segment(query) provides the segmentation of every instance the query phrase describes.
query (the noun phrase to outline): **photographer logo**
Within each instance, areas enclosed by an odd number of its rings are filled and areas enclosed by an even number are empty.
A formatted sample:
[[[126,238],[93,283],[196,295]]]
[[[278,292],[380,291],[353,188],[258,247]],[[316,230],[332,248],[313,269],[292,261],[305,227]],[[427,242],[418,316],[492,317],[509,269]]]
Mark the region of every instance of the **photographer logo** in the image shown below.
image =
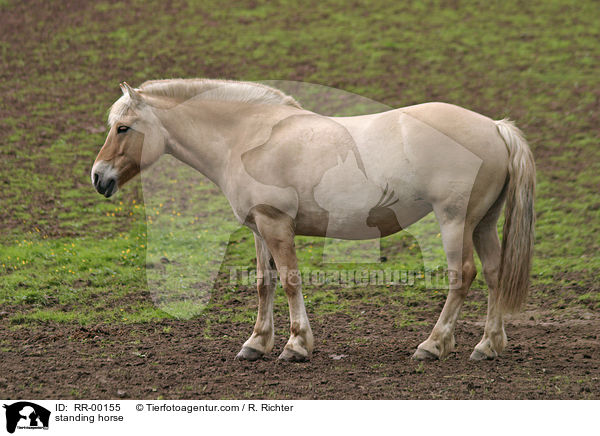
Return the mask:
[[[10,434],[14,433],[16,429],[48,429],[49,421],[51,412],[45,408],[31,402],[22,401],[7,405],[2,405],[6,410],[6,429]]]

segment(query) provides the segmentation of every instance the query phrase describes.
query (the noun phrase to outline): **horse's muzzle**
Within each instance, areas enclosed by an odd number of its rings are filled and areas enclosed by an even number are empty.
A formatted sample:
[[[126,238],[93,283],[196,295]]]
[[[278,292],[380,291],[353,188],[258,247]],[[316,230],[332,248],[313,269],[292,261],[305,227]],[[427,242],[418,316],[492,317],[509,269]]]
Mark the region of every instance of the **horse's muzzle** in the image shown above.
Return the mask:
[[[116,178],[111,178],[104,183],[101,183],[99,177],[96,175],[94,176],[95,180],[94,185],[97,191],[101,194],[108,198],[113,195],[115,191],[116,183]]]
[[[101,162],[92,168],[92,181],[96,190],[107,198],[111,197],[118,189],[118,181],[114,169],[109,165],[104,162]]]

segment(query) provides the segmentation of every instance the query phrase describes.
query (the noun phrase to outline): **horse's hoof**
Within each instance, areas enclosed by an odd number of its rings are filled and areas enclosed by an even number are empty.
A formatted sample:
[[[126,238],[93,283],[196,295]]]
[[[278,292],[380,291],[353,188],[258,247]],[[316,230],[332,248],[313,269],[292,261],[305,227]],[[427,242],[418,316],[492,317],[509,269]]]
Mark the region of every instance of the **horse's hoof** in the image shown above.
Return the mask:
[[[264,354],[264,353],[258,350],[245,346],[241,348],[241,350],[236,356],[236,360],[240,360],[255,361],[262,358]]]
[[[308,356],[305,356],[293,350],[285,348],[279,357],[279,359],[284,361],[291,362],[304,362],[309,360]]]
[[[438,356],[424,349],[418,348],[415,352],[412,357],[413,359],[418,360],[424,361],[425,360],[438,360]]]
[[[494,356],[489,356],[482,352],[476,349],[474,349],[474,350],[470,356],[470,360],[478,361],[487,360],[494,360]]]

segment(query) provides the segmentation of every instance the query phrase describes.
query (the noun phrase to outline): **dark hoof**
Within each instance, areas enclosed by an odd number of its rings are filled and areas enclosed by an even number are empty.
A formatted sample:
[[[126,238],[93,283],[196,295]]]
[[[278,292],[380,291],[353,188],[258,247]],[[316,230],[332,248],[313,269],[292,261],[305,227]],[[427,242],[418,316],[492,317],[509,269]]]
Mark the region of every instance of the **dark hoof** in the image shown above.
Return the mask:
[[[470,360],[480,361],[485,360],[494,360],[494,357],[491,357],[480,351],[475,349],[470,356]]]
[[[305,356],[293,350],[289,349],[284,349],[284,350],[279,357],[280,360],[283,360],[289,362],[304,362],[309,360],[308,356]]]
[[[438,360],[438,356],[424,349],[422,349],[418,348],[412,357],[413,359],[422,361],[427,360]]]
[[[264,353],[255,349],[248,347],[242,347],[241,351],[236,355],[236,360],[240,360],[255,361],[262,358],[264,354]]]

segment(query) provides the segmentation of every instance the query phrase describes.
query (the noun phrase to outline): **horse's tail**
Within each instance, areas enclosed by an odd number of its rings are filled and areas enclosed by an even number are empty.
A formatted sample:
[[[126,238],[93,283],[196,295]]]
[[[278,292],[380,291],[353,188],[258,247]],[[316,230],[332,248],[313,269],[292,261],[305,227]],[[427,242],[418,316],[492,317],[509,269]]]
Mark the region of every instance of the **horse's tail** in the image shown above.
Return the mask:
[[[494,122],[509,151],[508,178],[508,183],[506,195],[505,216],[499,274],[499,285],[498,302],[503,311],[514,312],[521,309],[527,297],[534,241],[535,214],[534,209],[535,173],[535,165],[531,151],[521,131],[508,118]]]

